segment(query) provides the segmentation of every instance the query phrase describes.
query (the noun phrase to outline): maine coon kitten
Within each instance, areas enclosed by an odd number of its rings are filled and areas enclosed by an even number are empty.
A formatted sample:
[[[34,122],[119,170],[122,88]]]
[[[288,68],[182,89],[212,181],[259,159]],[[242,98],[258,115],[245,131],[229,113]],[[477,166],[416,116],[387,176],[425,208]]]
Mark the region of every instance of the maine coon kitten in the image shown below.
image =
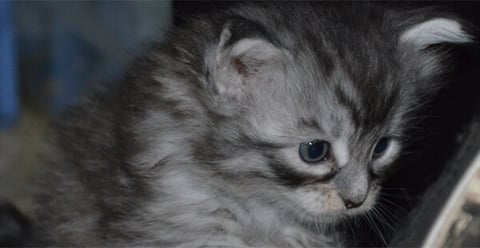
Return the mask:
[[[276,3],[238,6],[209,17],[198,18],[185,27],[173,32],[165,44],[154,46],[147,56],[139,60],[119,86],[102,91],[80,106],[71,110],[66,120],[60,123],[50,177],[45,177],[48,186],[39,197],[39,210],[36,217],[37,234],[44,244],[65,245],[124,245],[197,247],[202,246],[252,246],[297,247],[340,246],[347,241],[341,239],[341,230],[326,231],[326,227],[347,218],[365,213],[374,205],[383,177],[400,153],[416,110],[435,94],[441,83],[441,76],[448,66],[447,55],[437,44],[470,42],[470,37],[464,30],[460,21],[451,16],[431,9],[396,11],[368,4]]]

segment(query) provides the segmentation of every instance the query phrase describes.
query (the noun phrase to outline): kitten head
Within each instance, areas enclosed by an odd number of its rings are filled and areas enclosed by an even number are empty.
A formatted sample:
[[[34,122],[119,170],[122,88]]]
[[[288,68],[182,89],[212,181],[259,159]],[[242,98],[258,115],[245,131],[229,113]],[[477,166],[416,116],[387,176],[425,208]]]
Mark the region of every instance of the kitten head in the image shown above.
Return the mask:
[[[281,209],[303,216],[321,216],[323,221],[364,212],[372,208],[379,190],[382,177],[401,152],[406,128],[410,125],[409,121],[417,108],[425,102],[426,97],[433,95],[440,86],[439,76],[444,70],[445,53],[432,49],[433,45],[470,42],[470,38],[456,19],[439,16],[429,16],[412,12],[398,13],[368,8],[360,10],[354,8],[320,9],[288,7],[288,11],[280,8],[275,11],[250,9],[225,18],[217,40],[206,55],[208,89],[211,109],[215,116],[213,131],[209,133],[208,148],[202,147],[202,154],[216,154],[220,161],[213,165],[235,190],[270,203]]]

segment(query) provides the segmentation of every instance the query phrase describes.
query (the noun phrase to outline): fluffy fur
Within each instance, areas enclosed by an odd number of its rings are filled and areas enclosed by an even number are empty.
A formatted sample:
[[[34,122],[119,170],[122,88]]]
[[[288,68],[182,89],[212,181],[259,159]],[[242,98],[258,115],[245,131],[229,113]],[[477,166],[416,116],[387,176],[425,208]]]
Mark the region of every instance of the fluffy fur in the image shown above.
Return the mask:
[[[238,6],[210,17],[200,17],[185,27],[173,31],[165,44],[155,45],[144,58],[140,59],[120,84],[96,94],[80,106],[72,109],[57,127],[56,150],[45,188],[39,196],[39,209],[36,219],[39,236],[45,244],[63,245],[154,246],[256,246],[295,247],[342,246],[341,230],[327,228],[343,219],[366,212],[373,207],[384,174],[400,152],[416,109],[438,90],[447,55],[432,45],[469,42],[469,37],[460,25],[460,21],[432,10],[395,11],[368,4],[285,3]],[[329,142],[330,154],[325,160],[314,164],[305,163],[299,156],[298,145],[315,139]],[[379,158],[371,153],[381,138],[388,138],[388,148]]]

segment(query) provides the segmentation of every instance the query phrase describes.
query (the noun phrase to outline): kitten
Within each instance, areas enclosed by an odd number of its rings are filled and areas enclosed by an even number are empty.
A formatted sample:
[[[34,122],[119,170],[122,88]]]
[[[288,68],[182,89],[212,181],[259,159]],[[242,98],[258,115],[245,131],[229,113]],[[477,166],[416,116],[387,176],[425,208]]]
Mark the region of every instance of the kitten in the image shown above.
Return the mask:
[[[366,213],[374,206],[382,179],[401,152],[414,114],[442,86],[441,77],[446,70],[448,54],[435,44],[469,43],[471,39],[458,19],[431,9],[397,11],[364,3],[301,3],[244,4],[207,17],[200,17],[185,27],[173,31],[165,44],[157,45],[131,69],[123,82],[113,88],[102,91],[68,113],[67,118],[59,124],[50,176],[42,178],[47,186],[39,196],[39,209],[36,215],[37,234],[45,244],[63,245],[154,246],[227,246],[242,247],[253,246],[294,247],[341,246],[348,243],[341,235],[341,230],[329,227],[345,219]]]

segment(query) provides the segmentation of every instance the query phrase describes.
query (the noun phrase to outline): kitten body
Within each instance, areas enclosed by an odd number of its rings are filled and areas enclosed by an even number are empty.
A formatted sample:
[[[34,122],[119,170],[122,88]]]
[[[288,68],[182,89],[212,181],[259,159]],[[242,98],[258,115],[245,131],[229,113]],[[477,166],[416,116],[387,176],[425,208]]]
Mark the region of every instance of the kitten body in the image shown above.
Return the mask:
[[[244,247],[249,246],[299,247],[340,246],[346,242],[339,231],[328,227],[347,218],[364,213],[373,207],[384,174],[401,151],[405,134],[416,109],[441,86],[439,79],[444,70],[445,54],[427,48],[435,44],[469,42],[469,38],[457,20],[432,11],[394,11],[367,4],[272,3],[239,6],[210,17],[203,17],[172,33],[166,43],[154,46],[147,56],[139,60],[118,87],[100,91],[78,107],[72,109],[58,127],[50,174],[42,179],[47,183],[39,197],[39,209],[36,216],[37,234],[45,244],[63,245],[220,246]],[[312,156],[312,139],[325,144],[326,155],[314,163],[308,162],[305,156]],[[309,144],[308,154],[299,153],[299,144]]]

